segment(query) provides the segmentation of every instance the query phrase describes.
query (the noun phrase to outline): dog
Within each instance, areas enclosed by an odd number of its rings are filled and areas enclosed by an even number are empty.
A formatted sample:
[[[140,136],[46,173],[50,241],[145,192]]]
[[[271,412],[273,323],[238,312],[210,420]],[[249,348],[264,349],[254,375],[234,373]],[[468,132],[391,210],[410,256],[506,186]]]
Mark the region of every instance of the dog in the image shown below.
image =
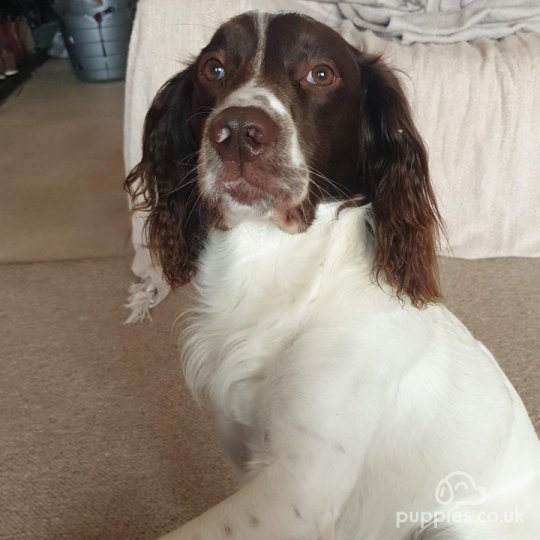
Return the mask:
[[[437,271],[437,250],[441,220],[430,181],[425,147],[416,129],[398,78],[382,59],[357,50],[327,26],[300,14],[247,12],[222,25],[191,66],[169,80],[157,94],[145,119],[142,159],[125,180],[136,209],[147,211],[147,243],[172,288],[193,280],[198,300],[181,339],[187,383],[195,395],[208,398],[215,412],[220,440],[241,475],[241,485],[233,495],[164,538],[171,540],[301,540],[538,540],[540,536],[540,443],[521,400],[487,349],[443,306]]]

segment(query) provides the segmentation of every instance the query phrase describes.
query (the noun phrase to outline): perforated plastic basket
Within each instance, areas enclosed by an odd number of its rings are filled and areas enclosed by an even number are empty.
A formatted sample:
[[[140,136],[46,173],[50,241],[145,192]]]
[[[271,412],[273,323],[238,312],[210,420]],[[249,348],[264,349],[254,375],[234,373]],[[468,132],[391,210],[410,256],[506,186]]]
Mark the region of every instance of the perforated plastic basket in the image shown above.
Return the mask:
[[[128,47],[133,18],[134,3],[127,0],[103,0],[99,2],[95,0],[69,0],[64,3],[61,15],[64,24],[63,35],[73,68],[80,79],[86,81],[120,80],[125,77]]]

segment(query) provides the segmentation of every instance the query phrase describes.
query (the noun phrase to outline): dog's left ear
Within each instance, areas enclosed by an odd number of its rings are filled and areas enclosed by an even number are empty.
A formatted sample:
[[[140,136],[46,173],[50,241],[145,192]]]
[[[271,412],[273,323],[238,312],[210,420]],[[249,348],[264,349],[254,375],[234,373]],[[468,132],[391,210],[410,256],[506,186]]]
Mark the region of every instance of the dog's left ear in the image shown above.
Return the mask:
[[[429,177],[427,154],[424,144],[413,123],[408,103],[396,75],[377,57],[369,57],[356,52],[364,96],[360,112],[360,174],[364,189],[372,204],[374,213],[377,250],[374,273],[377,278],[382,273],[399,297],[408,296],[414,306],[421,307],[441,300],[437,264],[438,233],[442,223]]]

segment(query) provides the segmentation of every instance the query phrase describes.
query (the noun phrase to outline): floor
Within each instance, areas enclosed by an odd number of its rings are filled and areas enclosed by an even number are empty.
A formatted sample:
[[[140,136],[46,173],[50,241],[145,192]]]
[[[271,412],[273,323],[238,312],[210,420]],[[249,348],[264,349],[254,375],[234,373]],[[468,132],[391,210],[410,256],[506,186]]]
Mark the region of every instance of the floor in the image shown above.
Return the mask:
[[[24,86],[18,95],[12,95],[0,109],[0,168],[2,180],[2,196],[0,200],[0,263],[75,259],[126,254],[129,250],[129,220],[126,197],[122,190],[124,175],[122,154],[123,82],[89,84],[81,82],[75,77],[67,60],[49,59]]]

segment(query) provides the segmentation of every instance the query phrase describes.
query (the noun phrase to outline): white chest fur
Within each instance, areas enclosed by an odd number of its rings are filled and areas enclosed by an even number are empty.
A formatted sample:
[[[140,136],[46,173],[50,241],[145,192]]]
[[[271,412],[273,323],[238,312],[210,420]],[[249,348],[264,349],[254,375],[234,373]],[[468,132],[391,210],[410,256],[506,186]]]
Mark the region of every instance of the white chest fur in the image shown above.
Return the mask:
[[[367,241],[358,242],[358,235],[366,235],[363,216],[365,209],[346,209],[336,218],[337,205],[320,206],[317,220],[307,232],[299,235],[290,235],[263,221],[248,221],[228,232],[213,231],[200,262],[196,283],[198,300],[187,334],[183,337],[186,365],[186,378],[193,391],[208,393],[217,411],[229,420],[251,426],[259,424],[258,416],[265,411],[258,411],[254,403],[265,403],[262,399],[254,400],[253,394],[259,391],[262,382],[286,354],[303,328],[323,310],[339,309],[339,291],[346,273],[357,273],[356,287],[374,287],[369,278],[369,254],[361,252],[368,247]]]
[[[496,491],[509,483],[528,483],[540,470],[539,444],[521,401],[487,350],[443,306],[432,306],[420,311],[400,302],[370,279],[372,244],[366,229],[366,209],[346,209],[336,217],[336,205],[321,206],[316,221],[305,234],[287,235],[265,221],[247,221],[228,232],[213,231],[200,261],[196,284],[198,301],[183,339],[187,382],[195,393],[207,393],[217,414],[226,447],[240,466],[249,458],[251,472],[263,469],[266,462],[289,456],[302,455],[308,465],[315,439],[318,454],[341,464],[340,485],[351,493],[336,519],[336,538],[353,538],[347,531],[358,530],[360,522],[381,531],[379,538],[389,538],[396,525],[388,516],[415,503],[429,509],[437,482],[455,470],[473,471],[478,482]],[[267,425],[272,427],[273,447],[268,447]],[[385,501],[384,515],[377,501]],[[297,446],[290,438],[300,434]],[[387,481],[372,483],[382,475]],[[328,435],[319,441],[321,431]],[[392,483],[391,493],[384,487]]]

